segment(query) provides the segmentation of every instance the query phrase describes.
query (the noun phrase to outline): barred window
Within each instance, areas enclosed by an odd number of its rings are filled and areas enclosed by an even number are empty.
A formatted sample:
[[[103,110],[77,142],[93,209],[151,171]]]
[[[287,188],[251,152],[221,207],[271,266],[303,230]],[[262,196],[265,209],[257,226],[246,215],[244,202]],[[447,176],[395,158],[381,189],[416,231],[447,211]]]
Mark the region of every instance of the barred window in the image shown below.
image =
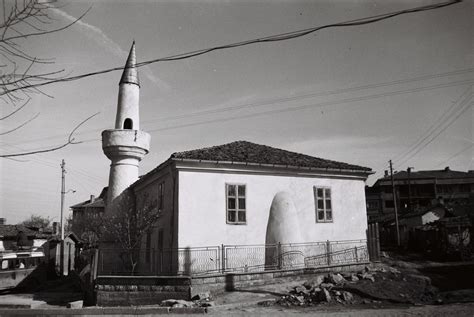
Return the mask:
[[[333,220],[332,208],[331,193],[331,189],[326,187],[317,187],[313,187],[314,193],[315,204],[316,220],[318,222],[332,222]]]
[[[246,224],[246,186],[239,184],[226,184],[226,203],[227,223],[232,224]]]

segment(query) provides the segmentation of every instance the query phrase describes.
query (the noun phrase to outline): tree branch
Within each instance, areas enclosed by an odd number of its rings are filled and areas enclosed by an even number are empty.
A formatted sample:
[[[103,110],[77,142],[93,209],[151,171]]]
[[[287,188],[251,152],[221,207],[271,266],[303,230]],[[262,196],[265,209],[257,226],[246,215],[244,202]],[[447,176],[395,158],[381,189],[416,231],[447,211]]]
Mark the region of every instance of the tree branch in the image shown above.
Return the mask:
[[[85,123],[101,112],[98,112],[84,120],[80,123],[73,129],[69,135],[67,142],[63,144],[58,146],[45,149],[26,152],[21,153],[5,154],[0,155],[0,158],[6,158],[24,156],[42,153],[50,152],[58,150],[72,144],[78,144],[82,143],[81,141],[77,142],[74,138],[73,135],[76,130]]]

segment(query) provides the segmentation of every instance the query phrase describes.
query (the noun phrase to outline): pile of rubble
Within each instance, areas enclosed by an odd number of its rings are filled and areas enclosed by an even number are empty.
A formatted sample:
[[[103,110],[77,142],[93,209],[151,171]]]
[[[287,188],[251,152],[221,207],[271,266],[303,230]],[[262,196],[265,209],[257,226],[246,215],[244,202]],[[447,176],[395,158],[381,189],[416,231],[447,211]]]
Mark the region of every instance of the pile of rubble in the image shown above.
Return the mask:
[[[211,296],[209,292],[205,292],[195,295],[190,301],[179,299],[171,299],[163,300],[160,305],[160,306],[176,308],[193,307],[208,307],[215,306],[215,304],[212,300]]]
[[[330,274],[318,276],[313,280],[294,287],[288,294],[280,297],[275,303],[285,306],[310,306],[322,303],[330,303],[351,304],[355,303],[355,297],[353,293],[347,290],[345,286],[357,283],[364,280],[375,282],[375,271],[366,267],[363,271],[356,273]],[[392,273],[397,274],[401,273],[395,269]]]

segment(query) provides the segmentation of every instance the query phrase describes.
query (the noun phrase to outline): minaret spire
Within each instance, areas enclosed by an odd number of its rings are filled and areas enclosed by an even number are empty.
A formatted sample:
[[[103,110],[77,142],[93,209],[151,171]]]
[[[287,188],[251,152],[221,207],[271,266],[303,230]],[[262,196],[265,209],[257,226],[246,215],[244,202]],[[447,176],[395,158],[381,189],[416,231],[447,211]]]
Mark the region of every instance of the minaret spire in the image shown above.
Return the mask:
[[[120,85],[124,83],[135,84],[139,86],[140,86],[140,83],[138,75],[138,71],[136,65],[136,60],[135,41],[133,41],[125,66],[124,70],[121,77],[119,84]]]

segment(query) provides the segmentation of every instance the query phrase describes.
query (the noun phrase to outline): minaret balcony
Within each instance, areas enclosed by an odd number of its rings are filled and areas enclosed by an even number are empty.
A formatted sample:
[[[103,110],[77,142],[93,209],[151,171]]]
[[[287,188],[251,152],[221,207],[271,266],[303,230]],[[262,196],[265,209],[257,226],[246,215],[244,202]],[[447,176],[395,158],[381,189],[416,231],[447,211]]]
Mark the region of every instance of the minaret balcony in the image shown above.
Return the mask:
[[[121,157],[135,158],[140,160],[148,153],[150,145],[150,135],[144,131],[136,130],[126,130],[114,129],[112,130],[106,130],[102,132],[102,148],[107,157],[112,160]]]

